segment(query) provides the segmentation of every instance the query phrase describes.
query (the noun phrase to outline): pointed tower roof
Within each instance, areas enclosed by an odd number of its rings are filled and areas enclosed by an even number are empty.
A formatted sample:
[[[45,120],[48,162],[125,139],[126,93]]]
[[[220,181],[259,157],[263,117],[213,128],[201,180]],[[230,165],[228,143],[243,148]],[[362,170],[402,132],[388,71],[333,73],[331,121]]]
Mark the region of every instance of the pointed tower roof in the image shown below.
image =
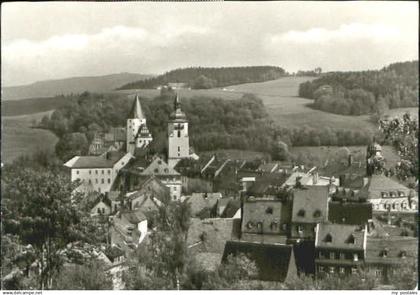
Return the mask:
[[[145,119],[145,117],[142,110],[138,95],[136,94],[131,110],[129,114],[129,118],[134,119],[132,118],[139,119]]]

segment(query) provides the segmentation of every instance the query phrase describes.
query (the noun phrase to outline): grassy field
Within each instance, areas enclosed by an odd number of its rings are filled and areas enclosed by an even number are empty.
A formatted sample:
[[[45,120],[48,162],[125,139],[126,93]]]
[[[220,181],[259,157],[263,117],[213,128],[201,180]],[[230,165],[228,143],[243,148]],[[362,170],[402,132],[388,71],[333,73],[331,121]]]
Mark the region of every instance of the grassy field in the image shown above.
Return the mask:
[[[46,115],[51,114],[52,111],[42,112],[29,115],[15,116],[2,116],[2,139],[1,143],[2,163],[10,163],[19,156],[33,153],[39,150],[53,150],[58,139],[54,134],[47,130],[31,128],[33,122],[39,122],[45,114]]]
[[[34,98],[19,100],[2,100],[2,108],[1,112],[2,116],[18,116],[30,114],[34,114],[49,111],[57,108],[65,104],[66,100],[60,97],[42,97],[38,98]]]
[[[321,146],[317,147],[305,146],[298,147],[290,147],[289,152],[295,155],[304,154],[309,154],[314,157],[318,158],[323,164],[328,158],[330,160],[340,158],[345,160],[349,150],[353,155],[355,160],[360,160],[364,161],[366,154],[367,146],[351,146],[347,147],[329,146]],[[394,166],[399,160],[398,156],[391,146],[382,146],[382,153],[387,162],[387,165],[391,165]]]

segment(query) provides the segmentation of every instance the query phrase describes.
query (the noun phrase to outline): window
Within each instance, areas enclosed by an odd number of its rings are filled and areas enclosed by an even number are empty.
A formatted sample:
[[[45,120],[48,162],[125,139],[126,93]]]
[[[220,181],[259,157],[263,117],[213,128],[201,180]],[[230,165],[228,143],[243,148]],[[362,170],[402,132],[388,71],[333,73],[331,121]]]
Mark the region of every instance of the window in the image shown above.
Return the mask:
[[[283,223],[282,226],[282,230],[285,231],[287,230],[287,223]]]
[[[376,276],[380,277],[381,275],[382,277],[382,269],[376,269],[375,272]]]
[[[95,170],[95,174],[97,175],[98,174],[98,170]]]
[[[324,267],[323,266],[319,266],[318,269],[319,272],[324,272]]]
[[[95,183],[98,184],[98,179],[95,179]]]
[[[341,251],[340,255],[340,259],[345,259],[345,253],[342,253]]]
[[[258,222],[257,225],[257,227],[258,233],[262,233],[263,231],[263,226],[262,222]]]
[[[351,244],[355,244],[355,238],[352,234],[347,238],[346,243]]]
[[[177,136],[180,137],[181,137],[181,131],[179,129],[177,132]]]
[[[405,252],[404,250],[400,252],[399,257],[404,258],[402,259],[406,258],[406,250]]]
[[[318,218],[321,217],[322,214],[320,210],[316,210],[313,215],[314,218]]]
[[[327,234],[324,239],[324,242],[329,243],[333,242],[332,241],[332,237],[331,234]]]
[[[267,214],[273,214],[273,208],[271,207],[267,207],[265,211]]]
[[[386,256],[387,258],[388,253],[388,249],[385,249],[380,252],[380,256],[385,258]]]
[[[353,255],[353,261],[358,261],[358,255],[359,254],[355,253]]]
[[[305,210],[302,209],[298,211],[297,215],[301,217],[304,217],[305,215]]]
[[[176,191],[177,191],[177,187],[173,187],[173,190]]]
[[[297,232],[300,234],[304,233],[303,232],[303,230],[302,226],[298,225],[296,228]]]
[[[180,146],[178,146],[178,152],[180,152]]]
[[[356,274],[357,272],[357,268],[356,267],[352,267],[351,270],[352,274]]]
[[[90,183],[88,184],[92,184],[92,182],[90,178],[88,182]]]
[[[278,224],[279,226],[278,222],[275,221],[271,223],[270,226],[271,230],[277,230],[278,228]]]
[[[104,174],[104,170],[101,170],[102,174]]]
[[[329,273],[332,274],[336,271],[335,270],[334,267],[329,267]]]
[[[79,170],[76,170],[76,174],[79,174]]]
[[[341,274],[345,274],[345,268],[344,267],[340,267],[339,269],[339,273]]]
[[[111,182],[111,179],[109,177],[108,179],[108,184],[112,183]]]
[[[89,170],[89,174],[90,176],[92,171],[90,170]]]
[[[332,259],[336,258],[335,257],[335,253],[334,252],[330,252],[329,254],[329,258]]]
[[[247,227],[248,229],[252,229],[254,227],[254,223],[250,221],[250,222],[247,223]]]
[[[321,250],[318,254],[320,259],[321,259],[325,258],[324,254]]]
[[[97,208],[97,213],[100,214],[101,213],[101,209],[99,208]]]

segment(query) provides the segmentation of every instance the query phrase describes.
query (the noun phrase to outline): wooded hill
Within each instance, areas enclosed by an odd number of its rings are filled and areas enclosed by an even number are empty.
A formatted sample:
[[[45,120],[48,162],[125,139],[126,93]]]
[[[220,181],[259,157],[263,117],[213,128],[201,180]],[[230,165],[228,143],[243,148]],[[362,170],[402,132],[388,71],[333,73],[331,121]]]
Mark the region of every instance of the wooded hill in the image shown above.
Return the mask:
[[[408,107],[413,107],[418,106],[418,82],[419,76],[418,72],[419,66],[418,61],[396,63],[392,64],[380,70],[371,71],[349,72],[334,72],[328,73],[315,80],[302,83],[299,88],[299,96],[307,98],[314,99],[314,108],[329,112],[347,115],[357,115],[373,113],[382,113],[391,108]]]
[[[193,67],[173,70],[159,76],[126,84],[117,89],[119,90],[126,89],[150,89],[165,85],[169,83],[185,83],[185,87],[190,87],[194,89],[207,89],[217,87],[221,87],[238,84],[254,82],[260,82],[277,79],[286,75],[285,70],[280,67],[268,66],[250,66],[246,67],[223,67],[217,68]]]

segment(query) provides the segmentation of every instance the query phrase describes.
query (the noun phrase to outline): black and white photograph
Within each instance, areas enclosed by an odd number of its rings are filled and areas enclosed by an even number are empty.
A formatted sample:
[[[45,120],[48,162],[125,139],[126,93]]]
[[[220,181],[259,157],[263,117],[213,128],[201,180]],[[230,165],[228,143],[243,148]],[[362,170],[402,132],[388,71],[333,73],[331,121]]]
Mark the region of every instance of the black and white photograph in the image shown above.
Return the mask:
[[[31,2],[3,2],[1,6],[1,291],[7,295],[54,294],[62,290],[123,291],[128,290],[215,290],[275,290],[282,291],[349,290],[353,293],[418,294],[419,68],[419,1],[65,1]]]

